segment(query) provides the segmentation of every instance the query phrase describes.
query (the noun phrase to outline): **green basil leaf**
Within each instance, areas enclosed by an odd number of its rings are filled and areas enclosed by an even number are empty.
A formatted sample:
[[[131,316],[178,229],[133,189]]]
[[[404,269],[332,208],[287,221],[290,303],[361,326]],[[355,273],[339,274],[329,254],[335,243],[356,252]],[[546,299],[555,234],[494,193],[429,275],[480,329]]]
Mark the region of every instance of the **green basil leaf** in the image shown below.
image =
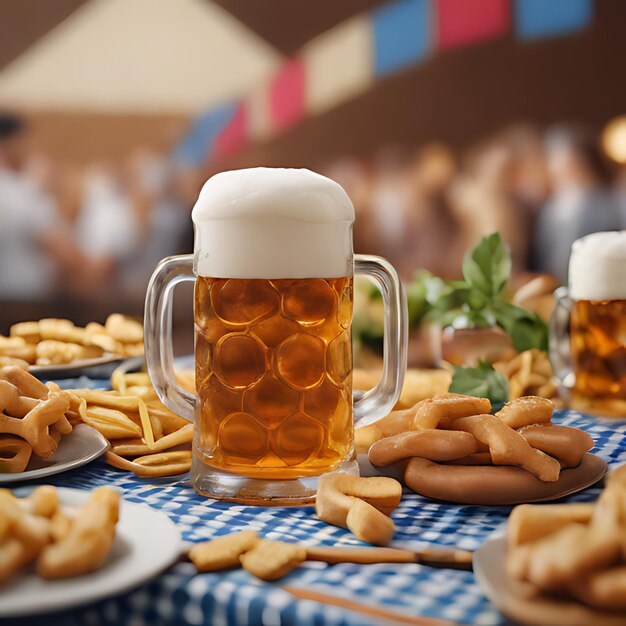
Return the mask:
[[[463,275],[466,282],[471,286],[476,288],[491,298],[501,293],[510,275],[512,264],[509,250],[498,232],[482,238],[476,247],[465,255],[462,266]]]
[[[521,352],[534,348],[548,352],[549,348],[548,341],[548,328],[544,321],[532,312],[502,300],[498,300],[494,305],[494,314],[497,322],[510,337],[517,351]]]
[[[493,366],[480,360],[477,367],[455,367],[453,377],[449,388],[449,392],[478,397],[486,397],[493,403],[508,402],[509,390],[508,380],[500,373],[495,370]]]

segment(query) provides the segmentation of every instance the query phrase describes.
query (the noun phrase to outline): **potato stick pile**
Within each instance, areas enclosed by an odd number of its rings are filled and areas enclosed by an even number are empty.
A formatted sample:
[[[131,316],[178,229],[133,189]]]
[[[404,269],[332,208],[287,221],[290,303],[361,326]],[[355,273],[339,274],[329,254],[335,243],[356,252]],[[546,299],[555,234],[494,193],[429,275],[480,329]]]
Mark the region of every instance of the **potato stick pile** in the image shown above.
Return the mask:
[[[111,447],[105,458],[109,464],[120,469],[132,472],[141,477],[164,477],[186,473],[191,468],[191,446],[194,430],[193,425],[171,411],[159,401],[146,373],[125,373],[117,369],[111,377],[112,391],[77,389],[72,391],[82,401],[76,418],[97,430],[109,441]],[[193,392],[193,379],[187,375],[180,375],[180,383]]]

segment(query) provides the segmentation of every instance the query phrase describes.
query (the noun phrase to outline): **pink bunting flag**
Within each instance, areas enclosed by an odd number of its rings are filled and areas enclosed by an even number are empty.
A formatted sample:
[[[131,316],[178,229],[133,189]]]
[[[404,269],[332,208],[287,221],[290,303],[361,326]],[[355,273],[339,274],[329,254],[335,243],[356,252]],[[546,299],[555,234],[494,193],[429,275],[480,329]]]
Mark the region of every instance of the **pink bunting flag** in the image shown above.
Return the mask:
[[[270,86],[269,100],[270,115],[273,127],[277,129],[283,129],[292,125],[303,116],[305,108],[305,67],[302,60],[295,58],[286,62],[274,78]]]
[[[510,29],[510,11],[509,0],[437,0],[436,9],[437,31],[437,41],[439,49],[447,49],[461,46],[506,35]]]

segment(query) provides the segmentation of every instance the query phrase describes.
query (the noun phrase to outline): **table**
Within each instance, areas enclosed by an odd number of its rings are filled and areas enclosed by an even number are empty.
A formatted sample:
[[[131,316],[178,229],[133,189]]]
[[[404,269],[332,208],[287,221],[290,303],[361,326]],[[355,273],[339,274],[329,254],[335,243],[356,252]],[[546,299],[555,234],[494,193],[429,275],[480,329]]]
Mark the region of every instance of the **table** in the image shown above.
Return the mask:
[[[470,572],[434,569],[414,564],[392,564],[370,565],[307,563],[276,583],[263,583],[242,570],[198,575],[190,563],[180,562],[153,581],[121,597],[106,600],[90,607],[36,620],[38,626],[188,626],[192,625],[359,626],[377,623],[361,614],[304,600],[297,600],[281,587],[286,584],[308,588],[406,614],[436,617],[460,623],[493,626],[504,624],[505,620],[484,596]],[[147,480],[109,467],[101,461],[96,461],[86,467],[42,481],[59,486],[90,489],[104,484],[121,489],[126,500],[151,506],[168,514],[181,530],[186,541],[197,542],[237,530],[254,529],[263,537],[312,545],[362,546],[349,531],[328,525],[316,518],[312,507],[283,508],[242,506],[207,499],[195,494],[186,478]],[[392,546],[418,549],[427,545],[452,546],[473,550],[480,546],[490,534],[504,523],[511,507],[484,507],[435,503],[408,491],[392,517],[398,527]],[[626,421],[593,418],[576,412],[558,411],[553,422],[585,429],[597,441],[594,451],[613,465],[626,462]],[[597,498],[600,488],[594,487],[566,499],[570,501],[590,501]],[[11,626],[22,626],[36,621],[10,620]],[[90,386],[105,386],[105,381],[90,381]],[[64,387],[77,386],[75,382],[64,381]]]

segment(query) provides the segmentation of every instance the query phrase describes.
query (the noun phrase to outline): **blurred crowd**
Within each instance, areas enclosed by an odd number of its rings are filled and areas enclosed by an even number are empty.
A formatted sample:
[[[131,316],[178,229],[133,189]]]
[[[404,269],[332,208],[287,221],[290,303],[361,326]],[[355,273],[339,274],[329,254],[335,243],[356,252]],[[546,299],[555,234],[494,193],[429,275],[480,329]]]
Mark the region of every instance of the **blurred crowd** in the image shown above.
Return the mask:
[[[355,250],[388,257],[406,279],[419,267],[449,278],[459,277],[463,252],[485,234],[498,230],[511,247],[516,272],[548,272],[564,282],[571,242],[589,232],[626,228],[626,171],[611,167],[600,149],[597,135],[577,126],[554,127],[542,132],[529,126],[516,126],[498,133],[458,154],[444,144],[431,143],[417,148],[387,147],[370,159],[339,158],[318,168],[345,187],[356,208]],[[138,150],[123,161],[95,163],[80,167],[52,162],[34,148],[28,125],[18,116],[0,113],[0,300],[3,304],[2,325],[37,316],[64,315],[78,322],[98,319],[111,310],[140,314],[148,278],[161,257],[192,250],[192,232],[189,214],[202,182],[197,172],[184,168],[167,155]],[[74,306],[82,315],[71,314]]]
[[[51,315],[69,317],[79,323],[101,318],[112,310],[141,315],[146,285],[155,266],[163,257],[192,250],[192,232],[189,215],[199,188],[197,172],[176,166],[168,156],[138,150],[121,162],[102,162],[79,166],[54,162],[36,149],[29,128],[19,116],[0,113],[0,272],[1,323],[4,328],[14,321]]]
[[[499,132],[458,154],[446,145],[435,143],[408,149],[395,147],[383,150],[371,160],[341,159],[327,164],[323,172],[343,185],[354,202],[357,215],[354,234],[356,251],[377,254],[389,258],[404,279],[410,279],[417,268],[424,268],[446,278],[460,277],[462,255],[484,235],[498,230],[511,248],[515,274],[538,272],[551,274],[561,282],[566,281],[571,242],[590,232],[626,228],[626,170],[611,165],[601,149],[598,135],[583,127],[568,124],[541,131],[530,126],[516,125]]]

